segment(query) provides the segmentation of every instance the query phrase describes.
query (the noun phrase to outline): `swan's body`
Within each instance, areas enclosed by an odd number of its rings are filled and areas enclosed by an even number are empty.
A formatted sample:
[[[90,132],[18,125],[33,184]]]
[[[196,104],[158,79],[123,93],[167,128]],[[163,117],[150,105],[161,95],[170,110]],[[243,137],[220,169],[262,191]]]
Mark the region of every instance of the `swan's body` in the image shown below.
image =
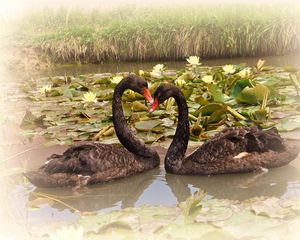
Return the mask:
[[[113,99],[113,120],[116,133],[117,136],[124,147],[119,146],[115,144],[104,144],[93,142],[85,142],[77,143],[70,147],[61,155],[52,155],[44,165],[36,171],[27,172],[25,175],[33,184],[39,187],[52,187],[81,186],[103,182],[124,177],[145,171],[153,168],[159,165],[159,157],[156,151],[148,148],[132,134],[128,126],[122,108],[122,103],[121,96],[126,89],[130,89],[144,95],[148,101],[152,101],[148,90],[146,81],[134,75],[130,75],[124,79],[116,86]]]
[[[265,131],[256,127],[235,127],[226,129],[221,132],[205,143],[190,155],[185,158],[189,137],[189,132],[188,109],[185,98],[180,90],[176,87],[170,84],[166,84],[159,87],[154,94],[154,102],[151,111],[154,111],[158,105],[170,97],[174,97],[178,107],[179,117],[178,124],[175,135],[165,158],[165,167],[167,172],[181,174],[202,175],[228,173],[249,172],[264,168],[271,168],[285,165],[297,157],[299,150],[300,149],[288,146],[280,136],[275,128]]]

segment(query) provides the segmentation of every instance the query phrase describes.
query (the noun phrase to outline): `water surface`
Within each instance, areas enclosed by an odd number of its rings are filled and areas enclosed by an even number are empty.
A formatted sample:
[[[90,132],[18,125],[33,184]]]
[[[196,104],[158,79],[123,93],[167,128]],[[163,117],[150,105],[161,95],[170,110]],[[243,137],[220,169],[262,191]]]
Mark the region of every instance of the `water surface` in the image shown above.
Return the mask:
[[[92,73],[102,73],[133,72],[140,70],[150,70],[157,64],[161,63],[165,64],[167,69],[176,69],[176,70],[184,68],[186,63],[185,61],[175,61],[171,62],[159,61],[153,62],[138,62],[116,63],[91,64],[79,65],[69,65],[57,67],[43,71],[40,75],[74,75]],[[246,58],[210,59],[201,61],[203,66],[213,66],[220,65],[233,64],[246,63],[249,67],[254,66],[260,57]],[[292,55],[288,56],[262,57],[260,58],[266,60],[266,65],[278,66],[293,66],[300,67],[300,55]]]

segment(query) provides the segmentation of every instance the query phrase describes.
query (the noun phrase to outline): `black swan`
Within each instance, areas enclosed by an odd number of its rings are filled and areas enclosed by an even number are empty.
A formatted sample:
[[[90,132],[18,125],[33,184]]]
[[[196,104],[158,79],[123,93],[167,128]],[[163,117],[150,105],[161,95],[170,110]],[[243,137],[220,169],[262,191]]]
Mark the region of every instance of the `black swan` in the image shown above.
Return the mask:
[[[180,89],[170,84],[165,84],[158,87],[154,95],[154,102],[150,110],[151,113],[157,108],[159,104],[171,97],[173,97],[177,103],[179,116],[177,129],[174,137],[165,157],[165,170],[170,173],[194,175],[204,175],[228,173],[249,172],[264,168],[271,168],[285,165],[297,157],[299,151],[298,147],[292,147],[287,145],[278,133],[276,128],[274,128],[264,131],[258,127],[234,127],[225,129],[206,142],[186,158],[185,153],[187,149],[189,138],[189,131],[188,108],[185,98]]]
[[[124,147],[119,146],[115,144],[103,144],[95,142],[82,142],[76,143],[69,148],[61,155],[54,154],[48,158],[48,161],[36,171],[30,171],[24,174],[31,183],[39,187],[77,187],[109,181],[115,179],[121,178],[155,168],[160,162],[160,158],[156,151],[146,147],[144,143],[137,139],[131,131],[126,122],[122,107],[122,94],[126,89],[130,89],[143,95],[148,102],[152,103],[152,98],[146,81],[138,76],[132,75],[128,75],[115,88],[112,105],[113,121],[117,137]]]

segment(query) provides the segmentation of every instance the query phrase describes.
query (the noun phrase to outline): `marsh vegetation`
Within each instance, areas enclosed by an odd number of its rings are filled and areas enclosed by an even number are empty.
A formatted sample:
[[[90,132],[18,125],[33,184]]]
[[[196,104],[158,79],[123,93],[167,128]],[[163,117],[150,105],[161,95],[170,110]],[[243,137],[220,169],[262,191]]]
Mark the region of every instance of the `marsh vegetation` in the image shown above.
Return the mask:
[[[214,67],[201,66],[198,57],[194,57],[183,69],[176,71],[168,71],[163,64],[156,64],[151,71],[140,71],[136,73],[145,77],[151,85],[152,93],[163,82],[173,83],[180,87],[188,100],[190,121],[193,123],[191,127],[191,140],[198,141],[207,139],[217,131],[226,126],[260,125],[265,128],[275,126],[281,131],[289,131],[299,128],[299,96],[300,88],[298,71],[295,67],[277,68],[265,65],[265,61],[259,60],[255,66],[246,66],[245,64],[229,65]],[[23,89],[28,95],[32,102],[31,112],[27,112],[23,120],[22,127],[27,130],[27,134],[41,134],[59,144],[69,144],[79,140],[98,140],[112,142],[119,142],[115,136],[112,123],[111,102],[115,86],[127,73],[117,74],[93,74],[74,76],[58,76],[29,81],[23,85]],[[147,143],[159,142],[168,137],[172,137],[175,131],[177,119],[177,110],[173,99],[168,100],[160,111],[149,113],[142,96],[128,90],[123,98],[124,102],[123,106],[130,125],[137,131],[138,137]]]
[[[214,58],[248,56],[280,55],[300,52],[300,7],[292,5],[252,4],[229,4],[218,7],[214,5],[207,5],[179,7],[139,7],[131,6],[102,10],[86,10],[74,8],[56,10],[46,9],[42,11],[34,11],[27,13],[20,21],[13,34],[13,38],[19,46],[28,47],[35,50],[38,54],[50,57],[51,61],[58,63],[97,63],[105,61],[130,61],[153,60],[181,60],[190,55],[199,55],[205,58]]]

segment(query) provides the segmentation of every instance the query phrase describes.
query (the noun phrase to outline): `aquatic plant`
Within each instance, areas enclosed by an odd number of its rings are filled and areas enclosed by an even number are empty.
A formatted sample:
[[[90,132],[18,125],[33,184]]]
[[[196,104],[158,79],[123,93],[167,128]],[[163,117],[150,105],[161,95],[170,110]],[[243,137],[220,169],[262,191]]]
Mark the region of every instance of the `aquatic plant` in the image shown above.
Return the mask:
[[[222,68],[224,72],[224,74],[231,74],[235,73],[236,70],[234,66],[232,65],[226,65],[222,67]]]
[[[183,79],[177,78],[179,79],[175,80],[175,84],[179,87],[181,88],[185,86],[183,85],[186,85],[186,81]]]
[[[89,91],[89,92],[83,94],[83,96],[82,100],[87,103],[94,102],[94,103],[97,102],[96,95],[95,93]]]
[[[110,81],[112,82],[110,83],[117,84],[123,79],[123,76],[114,76]]]
[[[200,60],[201,59],[197,56],[191,56],[186,59],[190,66],[191,65],[193,67],[195,67],[201,65]]]
[[[155,78],[159,79],[163,78],[164,65],[162,64],[158,64],[156,65],[155,65],[150,73],[151,76]]]
[[[285,199],[281,199],[274,197],[262,197],[250,199],[243,201],[225,199],[207,198],[205,193],[201,192],[197,192],[189,197],[184,201],[173,207],[165,206],[144,206],[136,208],[126,208],[121,210],[105,213],[89,212],[91,213],[82,212],[76,222],[71,227],[62,222],[53,222],[52,224],[41,226],[38,230],[34,228],[28,230],[31,236],[48,235],[51,240],[56,240],[73,239],[77,240],[84,239],[186,239],[187,235],[191,239],[235,239],[239,238],[248,239],[281,239],[285,238],[290,239],[298,239],[299,235],[296,229],[300,226],[299,215],[299,206],[300,201],[298,197]]]
[[[46,85],[44,86],[40,89],[40,93],[45,94],[51,92],[52,87],[50,85]]]
[[[251,68],[247,67],[248,68],[245,68],[238,73],[238,75],[242,78],[249,78],[251,75]]]
[[[193,72],[187,68],[176,71],[164,70],[165,66],[161,64],[156,65],[153,69],[161,72],[160,79],[155,78],[147,70],[140,70],[148,82],[152,92],[162,83],[166,82],[176,84],[183,92],[187,100],[189,108],[189,116],[191,123],[191,140],[197,141],[207,139],[215,132],[226,126],[250,126],[259,124],[265,129],[276,125],[280,131],[289,131],[300,128],[299,118],[300,114],[298,96],[300,92],[298,72],[288,72],[281,68],[274,68],[270,66],[264,66],[261,59],[256,65],[251,67],[239,64],[227,66],[225,70],[232,73],[225,74],[224,66],[209,67],[205,66],[197,66]],[[30,99],[39,103],[31,109],[34,114],[27,112],[23,120],[21,127],[31,134],[41,134],[51,140],[63,144],[70,144],[77,140],[99,139],[103,142],[117,142],[111,120],[111,102],[115,84],[111,80],[118,82],[122,79],[120,74],[115,75],[109,74],[91,74],[76,76],[43,78],[38,80],[32,79],[35,84],[28,82],[23,87]],[[125,91],[123,98],[125,115],[128,119],[129,125],[137,131],[138,137],[147,143],[158,141],[173,136],[176,127],[177,107],[173,99],[169,99],[161,108],[165,112],[149,113],[142,96],[132,91]],[[46,85],[52,85],[51,92],[46,95],[41,95],[37,90]],[[53,105],[53,101],[58,101],[60,105]],[[85,104],[79,104],[82,100]],[[95,102],[98,104],[87,104]]]
[[[213,76],[209,75],[204,75],[206,76],[202,77],[202,81],[204,81],[206,83],[213,83]]]

